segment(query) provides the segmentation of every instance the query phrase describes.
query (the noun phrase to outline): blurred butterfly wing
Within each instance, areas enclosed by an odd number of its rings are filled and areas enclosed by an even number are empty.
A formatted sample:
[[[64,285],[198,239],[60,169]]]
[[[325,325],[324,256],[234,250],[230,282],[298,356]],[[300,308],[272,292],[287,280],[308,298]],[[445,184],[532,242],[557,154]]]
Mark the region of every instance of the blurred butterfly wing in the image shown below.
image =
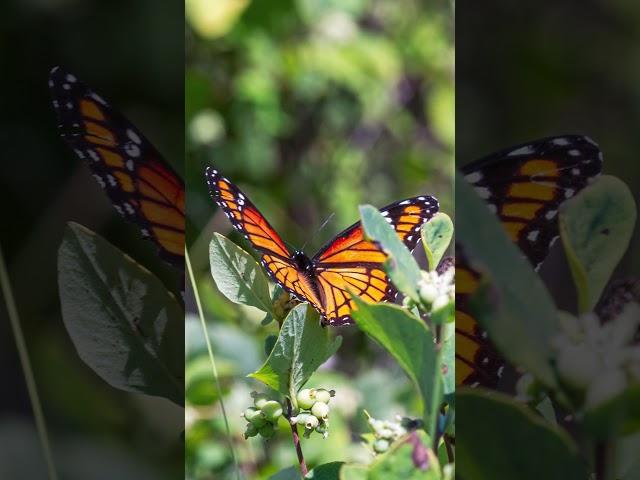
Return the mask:
[[[546,258],[550,245],[558,236],[557,214],[561,204],[581,190],[602,171],[602,155],[597,145],[588,137],[572,135],[548,138],[510,148],[488,156],[462,168],[462,172],[481,198],[485,200],[491,210],[498,214],[508,235],[516,242],[526,257],[536,267]]]
[[[317,309],[321,308],[319,298],[315,292],[313,284],[297,269],[291,258],[291,254],[278,234],[250,200],[237,186],[224,177],[216,170],[211,167],[207,167],[205,174],[211,196],[229,219],[234,227],[249,241],[253,248],[262,253],[261,263],[272,279],[291,294],[305,301],[312,303]]]
[[[111,108],[107,102],[72,75],[57,67],[50,72],[49,85],[57,118],[60,135],[73,150],[77,156],[88,164],[95,178],[108,195],[114,207],[120,214],[138,225],[144,237],[152,240],[158,247],[161,258],[184,271],[184,239],[185,219],[184,184],[182,180],[146,138],[120,114]]]
[[[583,136],[571,135],[548,138],[509,148],[485,157],[462,168],[462,172],[491,210],[498,215],[507,233],[536,269],[546,257],[551,246],[558,236],[557,214],[562,203],[576,194],[587,185],[602,171],[602,155],[597,145],[590,139]],[[456,250],[456,379],[459,384],[478,384],[492,388],[496,387],[500,377],[503,362],[470,313],[468,307],[469,297],[476,291],[479,275],[471,266],[458,244]]]
[[[315,268],[316,277],[323,306],[321,313],[325,323],[332,325],[344,325],[353,323],[350,313],[355,308],[349,291],[370,302],[377,302],[393,300],[397,293],[381,266],[387,257],[376,244],[365,240],[361,224],[358,222],[343,231],[317,253],[312,260]],[[438,211],[438,203],[435,198],[428,196],[420,196],[394,203],[382,209],[382,213],[410,251],[414,249],[420,239],[420,227]]]

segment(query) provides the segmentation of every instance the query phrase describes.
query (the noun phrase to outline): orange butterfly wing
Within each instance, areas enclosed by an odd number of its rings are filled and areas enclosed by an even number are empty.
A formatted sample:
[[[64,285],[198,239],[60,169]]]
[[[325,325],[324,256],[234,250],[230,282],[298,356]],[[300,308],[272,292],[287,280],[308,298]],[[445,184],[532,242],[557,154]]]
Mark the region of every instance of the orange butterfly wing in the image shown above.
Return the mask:
[[[462,168],[462,172],[491,210],[498,215],[507,233],[533,265],[538,268],[547,255],[552,244],[558,237],[557,215],[561,204],[581,190],[602,171],[602,155],[597,145],[587,137],[574,135],[547,138],[509,148],[490,155]],[[486,335],[479,327],[468,306],[469,297],[476,291],[480,276],[471,266],[460,247],[456,244],[456,383],[461,384],[480,385],[495,389],[500,378],[504,362]]]
[[[358,222],[345,230],[318,252],[312,260],[323,306],[321,313],[324,322],[330,325],[344,325],[353,323],[351,312],[355,307],[349,290],[365,300],[374,303],[393,300],[398,293],[389,280],[382,266],[386,256],[376,244],[365,240],[361,224]],[[421,196],[393,203],[380,210],[384,216],[397,233],[408,249],[412,251],[420,240],[420,227],[438,211],[438,203],[435,198],[428,196]]]
[[[147,139],[125,118],[110,107],[107,102],[72,75],[57,67],[50,72],[49,86],[61,136],[74,151],[77,156],[88,164],[95,178],[108,195],[114,207],[119,213],[139,226],[144,237],[152,240],[158,247],[161,258],[184,271],[185,191],[183,181]]]

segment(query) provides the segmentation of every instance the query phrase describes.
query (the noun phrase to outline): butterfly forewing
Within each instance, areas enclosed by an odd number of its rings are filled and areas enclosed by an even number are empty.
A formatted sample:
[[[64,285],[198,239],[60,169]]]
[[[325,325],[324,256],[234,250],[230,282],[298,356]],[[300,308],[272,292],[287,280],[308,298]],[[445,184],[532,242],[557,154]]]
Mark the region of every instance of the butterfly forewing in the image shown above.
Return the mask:
[[[161,257],[180,269],[184,269],[184,235],[185,221],[184,184],[182,180],[148,140],[125,118],[111,107],[105,100],[82,83],[75,76],[57,67],[50,72],[49,85],[57,118],[60,135],[73,150],[76,156],[87,163],[99,184],[107,193],[114,207],[121,215],[137,224],[146,238],[150,238],[158,246]]]
[[[537,268],[546,257],[551,246],[558,236],[557,214],[562,203],[573,196],[587,185],[602,171],[602,155],[597,145],[586,136],[568,135],[542,139],[506,149],[490,155],[463,167],[462,172],[488,206],[500,219],[508,235],[516,243],[533,266]],[[459,384],[479,384],[493,389],[497,386],[504,363],[469,311],[468,300],[477,288],[479,276],[471,267],[460,247],[456,244],[456,379]]]

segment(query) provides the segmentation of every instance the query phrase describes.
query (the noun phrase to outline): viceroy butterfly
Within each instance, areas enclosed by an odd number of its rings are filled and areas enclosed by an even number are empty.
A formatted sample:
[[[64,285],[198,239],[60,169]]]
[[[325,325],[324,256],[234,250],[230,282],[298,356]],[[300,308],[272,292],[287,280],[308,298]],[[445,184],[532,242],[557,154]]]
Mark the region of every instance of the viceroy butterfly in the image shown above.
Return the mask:
[[[539,268],[559,234],[557,216],[561,204],[584,188],[602,172],[602,154],[596,143],[588,137],[576,135],[565,135],[541,139],[505,149],[487,156],[463,167],[462,172],[491,210],[498,216],[510,238],[515,242],[535,268]],[[505,363],[486,335],[479,327],[469,310],[468,301],[478,287],[480,276],[470,265],[461,248],[456,244],[456,383],[497,388]]]
[[[49,75],[49,86],[61,136],[79,158],[88,164],[96,180],[106,192],[117,212],[140,227],[143,236],[156,244],[161,258],[184,272],[185,190],[183,181],[171,166],[133,124],[113,108],[101,97],[71,74],[55,66]]]
[[[395,300],[397,291],[388,278],[382,266],[386,256],[377,245],[365,239],[361,224],[357,222],[340,233],[311,258],[301,251],[291,252],[277,233],[255,206],[240,189],[210,166],[205,172],[211,196],[222,209],[235,228],[244,235],[254,248],[262,254],[261,263],[271,278],[297,299],[311,304],[321,315],[322,323],[335,326],[352,324],[351,312],[355,307],[349,289],[361,298],[375,303]],[[420,239],[420,227],[438,211],[438,201],[433,197],[424,195],[411,198],[393,203],[380,210],[408,249],[413,251]]]

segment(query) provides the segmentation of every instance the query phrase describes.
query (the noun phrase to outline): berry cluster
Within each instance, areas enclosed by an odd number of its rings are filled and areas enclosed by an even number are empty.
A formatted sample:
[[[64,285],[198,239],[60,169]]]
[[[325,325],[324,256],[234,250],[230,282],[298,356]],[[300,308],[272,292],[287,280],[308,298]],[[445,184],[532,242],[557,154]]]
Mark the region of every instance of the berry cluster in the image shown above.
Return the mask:
[[[245,410],[242,415],[248,421],[244,435],[245,439],[255,436],[259,434],[265,438],[271,438],[275,433],[275,428],[279,419],[283,413],[282,405],[278,401],[272,400],[265,394],[262,393],[252,392],[251,395],[254,399],[254,407],[250,407]]]
[[[410,419],[398,417],[398,421],[394,422],[386,420],[378,420],[370,416],[368,412],[364,411],[368,418],[368,423],[372,430],[374,437],[371,446],[376,454],[378,454],[386,452],[394,441],[407,433],[409,426],[412,429],[408,422],[416,422]]]
[[[299,391],[296,397],[298,407],[300,411],[298,415],[290,417],[290,421],[299,425],[304,425],[305,429],[304,436],[308,438],[314,430],[319,433],[326,439],[328,435],[328,417],[330,409],[328,405],[330,401],[331,397],[335,396],[335,390],[318,389],[313,388],[309,389],[304,389]]]

